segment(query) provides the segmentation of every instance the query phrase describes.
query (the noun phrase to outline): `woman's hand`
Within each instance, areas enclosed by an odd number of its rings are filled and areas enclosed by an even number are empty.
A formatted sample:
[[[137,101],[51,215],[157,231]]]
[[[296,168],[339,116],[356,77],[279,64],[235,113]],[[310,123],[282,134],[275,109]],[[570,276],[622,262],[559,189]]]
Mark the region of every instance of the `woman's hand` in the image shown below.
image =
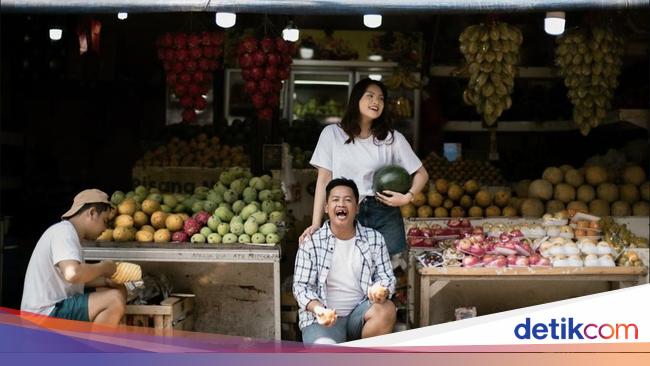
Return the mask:
[[[308,227],[307,227],[304,231],[299,238],[299,244],[301,245],[303,244],[305,239],[310,236],[316,231],[320,228],[319,227],[318,225],[312,225]]]
[[[403,194],[396,192],[388,190],[384,190],[383,192],[376,192],[376,199],[380,202],[388,206],[395,207],[400,207],[405,205],[411,202],[412,195],[411,193]]]

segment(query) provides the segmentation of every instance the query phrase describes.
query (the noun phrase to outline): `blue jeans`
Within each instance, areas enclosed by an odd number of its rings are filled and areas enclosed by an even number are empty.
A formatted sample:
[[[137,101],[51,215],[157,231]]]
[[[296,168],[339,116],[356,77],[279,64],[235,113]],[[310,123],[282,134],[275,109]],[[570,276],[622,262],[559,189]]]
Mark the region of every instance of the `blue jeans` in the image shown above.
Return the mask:
[[[402,216],[399,208],[387,206],[377,201],[374,196],[368,196],[361,202],[357,219],[363,226],[375,229],[381,233],[386,243],[390,256],[401,253],[406,249],[405,229]]]
[[[362,334],[362,330],[365,323],[364,317],[366,313],[372,305],[367,298],[354,308],[351,313],[344,317],[338,317],[335,324],[331,327],[325,327],[317,323],[312,324],[302,329],[302,333],[303,343],[308,344],[335,344],[360,339]]]

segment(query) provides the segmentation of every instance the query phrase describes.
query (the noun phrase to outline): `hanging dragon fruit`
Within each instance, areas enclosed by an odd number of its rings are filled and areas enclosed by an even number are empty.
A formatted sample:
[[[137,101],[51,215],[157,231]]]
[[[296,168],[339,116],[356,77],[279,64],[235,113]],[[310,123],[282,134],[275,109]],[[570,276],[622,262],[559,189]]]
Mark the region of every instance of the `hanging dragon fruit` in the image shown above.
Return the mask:
[[[207,105],[206,96],[212,85],[214,71],[221,66],[219,60],[223,53],[224,36],[222,32],[207,32],[187,33],[183,32],[175,33],[167,33],[159,37],[156,42],[158,57],[163,63],[167,84],[178,98],[183,109],[181,121],[190,123],[196,120],[196,112],[205,109]]]
[[[289,77],[293,44],[286,41],[281,37],[274,38],[268,37],[258,40],[252,37],[245,37],[238,46],[238,61],[242,71],[242,76],[245,82],[244,89],[250,97],[257,114],[258,119],[269,122],[273,116],[273,111],[279,106],[282,87],[282,81]]]

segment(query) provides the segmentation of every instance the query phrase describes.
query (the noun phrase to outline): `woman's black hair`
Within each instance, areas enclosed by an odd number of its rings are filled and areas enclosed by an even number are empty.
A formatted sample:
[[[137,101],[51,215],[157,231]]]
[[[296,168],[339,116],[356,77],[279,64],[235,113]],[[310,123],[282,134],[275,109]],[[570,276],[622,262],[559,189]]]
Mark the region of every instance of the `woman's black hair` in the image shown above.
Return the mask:
[[[341,128],[345,131],[349,138],[345,143],[354,143],[354,138],[359,135],[361,131],[360,126],[360,119],[359,102],[370,85],[375,85],[380,88],[386,101],[388,96],[386,87],[382,82],[368,78],[361,80],[353,87],[345,113],[340,124]],[[385,105],[381,115],[372,122],[371,131],[374,139],[381,141],[385,140],[390,132],[392,142],[394,130],[387,108],[387,104],[385,101]]]

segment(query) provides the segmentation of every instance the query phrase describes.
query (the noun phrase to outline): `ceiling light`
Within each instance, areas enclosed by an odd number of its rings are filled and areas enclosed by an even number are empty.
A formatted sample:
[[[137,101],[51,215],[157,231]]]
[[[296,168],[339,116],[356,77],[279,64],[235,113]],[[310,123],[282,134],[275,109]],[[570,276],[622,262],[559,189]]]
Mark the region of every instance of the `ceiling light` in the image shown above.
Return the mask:
[[[369,74],[368,77],[372,80],[381,81],[382,79],[382,75],[380,74]]]
[[[62,37],[62,29],[58,28],[52,28],[50,29],[49,30],[49,36],[51,40],[56,41],[60,40]]]
[[[294,23],[290,21],[287,26],[282,32],[283,39],[286,41],[292,42],[296,42],[299,38],[299,30],[292,24]]]
[[[371,61],[378,62],[383,60],[383,58],[382,56],[377,54],[373,54],[368,56],[368,60]]]
[[[381,26],[382,22],[382,16],[378,14],[365,14],[363,18],[364,25],[369,28],[377,28]]]
[[[561,11],[556,11],[554,12],[547,12],[544,22],[544,26],[545,32],[551,35],[559,35],[563,33],[565,28],[565,12]]]
[[[118,12],[117,14],[117,18],[120,20],[124,20],[128,18],[128,13],[126,12]]]
[[[236,14],[234,13],[222,12],[217,12],[215,18],[216,24],[223,28],[230,28],[234,26],[236,22]]]

